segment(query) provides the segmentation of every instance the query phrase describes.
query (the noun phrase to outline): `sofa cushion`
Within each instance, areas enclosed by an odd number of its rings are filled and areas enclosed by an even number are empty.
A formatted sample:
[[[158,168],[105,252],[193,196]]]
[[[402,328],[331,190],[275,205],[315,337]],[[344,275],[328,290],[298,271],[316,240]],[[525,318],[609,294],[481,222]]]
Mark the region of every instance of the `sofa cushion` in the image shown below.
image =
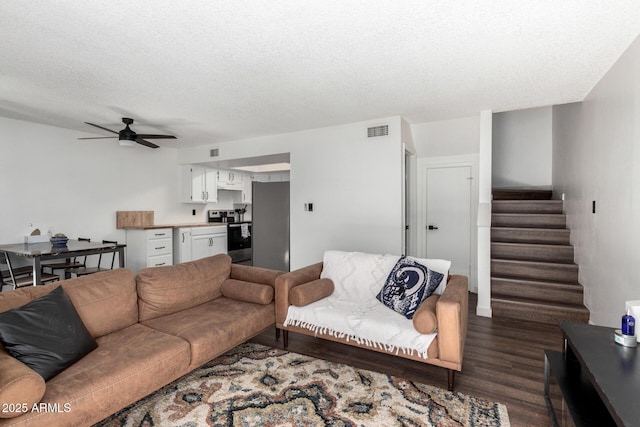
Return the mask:
[[[223,282],[221,289],[222,295],[229,298],[242,301],[259,304],[269,304],[273,301],[274,295],[274,288],[268,285],[231,279],[228,279]]]
[[[26,426],[90,426],[110,415],[115,411],[135,402],[188,372],[187,368],[190,358],[189,344],[182,339],[162,333],[139,324],[136,324],[96,339],[100,347],[49,381],[41,403],[60,408],[60,411],[47,411],[33,412],[17,419]]]
[[[415,312],[412,320],[414,328],[421,334],[430,334],[436,331],[437,326],[436,306],[440,296],[437,294],[433,294],[425,299]]]
[[[15,417],[31,409],[34,404],[39,402],[45,391],[46,386],[43,378],[33,370],[15,358],[8,354],[5,350],[0,347],[0,383],[0,402],[4,405],[0,411],[0,418],[10,418]]]
[[[84,325],[69,298],[61,287],[57,287],[48,294],[32,301],[23,306],[0,313],[0,341],[7,352],[48,380],[74,363],[96,348],[97,344]]]
[[[300,307],[304,306],[328,296],[332,294],[334,290],[334,285],[332,280],[328,279],[319,279],[293,287],[289,293],[289,300],[292,305]]]
[[[141,270],[136,278],[138,293],[139,320],[143,321],[173,313],[196,306],[221,296],[221,284],[229,277],[231,269],[231,258],[225,254],[221,254],[176,265],[148,268]]]
[[[431,295],[438,286],[443,277],[441,273],[436,272],[417,262],[410,258],[403,256],[397,262],[391,271],[384,285],[378,294],[377,299],[389,308],[403,315],[408,319],[412,319],[413,315],[424,299]]]
[[[0,312],[2,312],[22,306],[37,298],[44,296],[60,285],[60,282],[56,282],[50,284],[38,286],[28,286],[7,292],[0,292]]]
[[[61,285],[69,297],[85,325],[93,337],[96,338],[127,327],[138,322],[138,306],[136,284],[133,272],[127,269],[117,269],[63,281]]]
[[[198,306],[165,316],[143,322],[144,325],[171,335],[180,337],[188,341],[191,346],[191,363],[189,369],[193,369],[203,364],[261,332],[275,323],[275,313],[273,304],[263,305],[234,300],[223,296]]]

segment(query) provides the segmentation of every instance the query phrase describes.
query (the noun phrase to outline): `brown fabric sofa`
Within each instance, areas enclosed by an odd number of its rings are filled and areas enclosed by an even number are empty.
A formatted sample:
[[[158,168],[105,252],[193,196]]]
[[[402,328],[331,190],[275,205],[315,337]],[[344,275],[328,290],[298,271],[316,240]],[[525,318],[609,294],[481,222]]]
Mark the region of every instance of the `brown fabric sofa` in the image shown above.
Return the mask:
[[[459,275],[449,275],[446,288],[442,295],[435,294],[426,299],[418,309],[414,318],[414,327],[418,319],[437,328],[437,335],[427,350],[428,359],[415,354],[399,352],[390,352],[378,346],[373,346],[363,343],[359,344],[352,339],[338,337],[332,334],[323,333],[296,326],[284,326],[288,310],[292,304],[292,294],[297,304],[307,304],[327,295],[332,288],[326,286],[327,279],[320,279],[324,263],[320,262],[279,276],[276,280],[276,327],[283,332],[284,349],[288,344],[288,331],[294,332],[326,339],[426,363],[446,368],[448,373],[448,389],[454,390],[454,371],[461,371],[468,318],[468,277]]]
[[[217,255],[212,257],[177,265],[141,270],[136,278],[130,270],[119,269],[41,286],[0,293],[0,312],[21,306],[62,286],[88,330],[98,343],[98,347],[79,361],[45,383],[37,373],[11,356],[0,345],[0,402],[5,408],[0,413],[0,426],[90,426],[145,396],[274,325],[274,283],[281,272],[254,267],[232,264],[229,255]],[[38,410],[32,411],[34,402]]]

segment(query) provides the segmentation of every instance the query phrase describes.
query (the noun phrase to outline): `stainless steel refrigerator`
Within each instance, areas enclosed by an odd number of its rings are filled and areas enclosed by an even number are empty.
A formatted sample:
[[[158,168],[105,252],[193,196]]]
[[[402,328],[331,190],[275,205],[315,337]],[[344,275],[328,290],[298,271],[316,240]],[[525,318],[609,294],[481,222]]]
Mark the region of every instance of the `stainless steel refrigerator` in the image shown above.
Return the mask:
[[[290,195],[289,182],[253,182],[252,195],[252,231],[253,265],[255,266],[285,271],[289,271],[289,227]]]

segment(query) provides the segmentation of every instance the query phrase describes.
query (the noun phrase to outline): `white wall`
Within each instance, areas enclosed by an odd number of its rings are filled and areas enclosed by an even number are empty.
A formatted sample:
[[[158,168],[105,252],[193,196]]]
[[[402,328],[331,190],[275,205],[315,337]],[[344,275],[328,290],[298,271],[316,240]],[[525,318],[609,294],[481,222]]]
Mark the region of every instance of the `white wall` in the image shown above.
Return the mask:
[[[418,158],[467,155],[468,154],[477,154],[479,150],[480,121],[478,115],[462,118],[447,120],[415,124],[411,125],[411,129]]]
[[[120,147],[115,139],[80,140],[76,138],[90,135],[68,130],[10,119],[0,118],[1,139],[0,178],[2,182],[0,197],[3,209],[0,225],[0,243],[23,242],[23,237],[37,227],[44,233],[48,231],[64,233],[73,238],[88,237],[95,241],[107,238],[125,242],[125,232],[116,228],[116,210],[155,210],[156,222],[193,222],[192,206],[178,203],[177,150],[162,148],[155,150],[142,147]],[[197,209],[198,220],[204,220],[204,206]]]
[[[626,300],[640,300],[640,269],[637,264],[640,251],[640,228],[637,223],[640,216],[640,78],[640,38],[634,43],[595,87],[582,103],[553,107],[553,177],[554,191],[565,194],[565,207],[571,232],[572,243],[575,247],[575,260],[580,265],[579,280],[585,289],[585,305],[591,310],[591,323],[619,328]],[[596,214],[592,213],[592,200],[597,202]]]
[[[493,114],[492,182],[493,188],[508,187],[512,188],[521,187],[551,188],[552,180],[552,107],[543,107]]]
[[[290,191],[291,197],[290,220],[290,267],[295,269],[320,261],[325,250],[331,249],[400,254],[402,250],[403,219],[402,214],[402,167],[404,156],[401,139],[401,117],[391,117],[371,121],[223,143],[181,151],[179,155],[179,163],[201,163],[213,160],[209,156],[210,149],[218,147],[220,155],[216,161],[283,153],[290,153],[291,172]],[[366,127],[389,123],[389,136],[366,139]],[[314,212],[304,212],[304,203],[313,203]]]

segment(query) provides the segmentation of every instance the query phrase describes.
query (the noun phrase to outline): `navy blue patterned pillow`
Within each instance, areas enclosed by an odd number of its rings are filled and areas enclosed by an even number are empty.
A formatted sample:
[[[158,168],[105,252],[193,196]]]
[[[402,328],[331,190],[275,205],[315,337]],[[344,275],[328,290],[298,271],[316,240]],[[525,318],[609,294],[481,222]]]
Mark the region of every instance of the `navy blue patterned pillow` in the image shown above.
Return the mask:
[[[403,315],[408,319],[412,319],[415,312],[422,302],[431,295],[438,286],[443,277],[441,273],[431,270],[425,266],[414,261],[413,259],[402,256],[398,261],[387,278],[383,287],[376,298],[386,306]]]

